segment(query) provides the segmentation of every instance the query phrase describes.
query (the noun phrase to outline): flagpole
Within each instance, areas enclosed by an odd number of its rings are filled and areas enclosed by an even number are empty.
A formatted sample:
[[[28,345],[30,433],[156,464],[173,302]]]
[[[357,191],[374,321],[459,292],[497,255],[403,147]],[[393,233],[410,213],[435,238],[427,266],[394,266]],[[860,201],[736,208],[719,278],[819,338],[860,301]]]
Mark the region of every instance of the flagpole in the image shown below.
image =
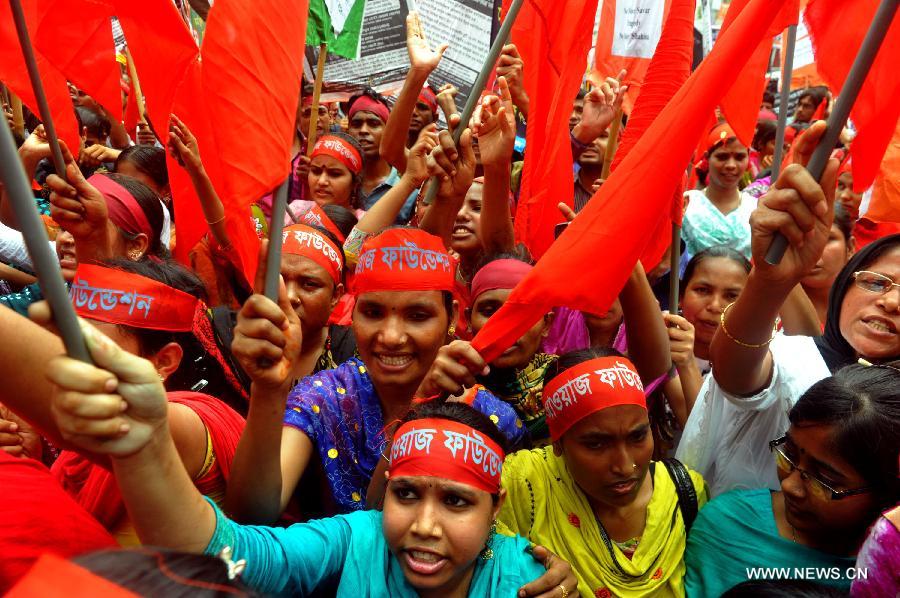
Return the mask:
[[[9,0],[10,7],[15,24],[18,38],[40,114],[51,150],[51,155],[55,170],[57,175],[65,179],[65,164],[60,147],[59,141],[37,65],[24,14],[20,0]]]
[[[269,227],[269,242],[266,266],[264,289],[265,296],[277,303],[278,299],[279,280],[280,272],[282,240],[284,224],[284,215],[286,211],[288,190],[291,176],[289,172],[288,177],[279,185],[275,192]]]
[[[608,177],[610,173],[612,164],[618,145],[618,139],[621,127],[623,112],[621,107],[616,110],[613,122],[611,124],[608,139],[606,145],[604,160],[600,178],[605,181]]]
[[[669,297],[669,314],[677,314],[679,311],[680,279],[681,246],[681,226],[673,221],[672,226],[670,256],[670,274]],[[669,374],[670,378],[674,377],[677,373],[675,364],[673,362],[670,367]]]
[[[466,129],[491,73],[508,38],[516,18],[525,0],[513,0],[500,28],[492,44],[484,63],[466,100],[465,106],[461,115],[460,124],[452,133],[454,144],[458,144],[463,131]],[[439,185],[436,177],[433,177],[427,187],[424,203],[429,206],[436,197]]]
[[[314,87],[313,102],[311,108],[311,113],[306,155],[310,155],[315,144],[317,135],[317,125],[319,120],[318,113],[320,98],[323,82],[325,62],[327,57],[327,45],[324,43],[320,43],[316,77]],[[270,256],[272,250],[270,246]]]
[[[126,46],[125,50],[126,58],[128,65],[128,71],[132,86],[133,91],[135,95],[135,101],[138,108],[139,116],[138,123],[146,125],[146,108],[144,98],[136,69],[129,50]]]
[[[770,180],[773,184],[779,175],[782,161],[788,108],[790,93],[797,28],[796,24],[788,26],[787,33],[784,63],[783,68],[780,95],[780,103],[776,136],[775,151],[771,168]]]
[[[70,356],[87,363],[92,363],[65,285],[57,257],[50,247],[44,227],[38,215],[30,185],[21,163],[11,132],[5,122],[0,127],[0,180],[6,188],[8,198],[27,247],[42,293],[50,305],[55,322]]]
[[[826,130],[813,153],[806,168],[816,181],[820,181],[832,151],[836,145],[840,135],[872,64],[885,37],[900,3],[900,0],[881,0],[872,22],[841,90],[836,103],[827,122]],[[776,233],[765,257],[766,262],[772,265],[780,264],[788,245],[788,240],[780,232]]]

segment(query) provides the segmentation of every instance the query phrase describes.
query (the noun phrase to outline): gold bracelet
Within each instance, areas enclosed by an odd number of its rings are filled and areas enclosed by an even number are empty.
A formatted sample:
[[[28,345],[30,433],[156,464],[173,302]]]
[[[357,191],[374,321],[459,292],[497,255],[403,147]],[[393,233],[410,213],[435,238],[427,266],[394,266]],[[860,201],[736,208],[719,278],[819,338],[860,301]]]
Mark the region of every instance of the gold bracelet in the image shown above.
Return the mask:
[[[226,214],[223,214],[221,218],[213,222],[211,222],[207,220],[207,224],[211,226],[214,225],[218,224],[222,222],[226,219]]]
[[[734,301],[725,307],[720,317],[720,326],[724,334],[733,342],[738,345],[746,348],[755,349],[763,348],[769,345],[775,337],[775,331],[768,340],[760,344],[751,344],[740,341],[729,333],[725,324],[726,315],[728,311],[734,304]]]

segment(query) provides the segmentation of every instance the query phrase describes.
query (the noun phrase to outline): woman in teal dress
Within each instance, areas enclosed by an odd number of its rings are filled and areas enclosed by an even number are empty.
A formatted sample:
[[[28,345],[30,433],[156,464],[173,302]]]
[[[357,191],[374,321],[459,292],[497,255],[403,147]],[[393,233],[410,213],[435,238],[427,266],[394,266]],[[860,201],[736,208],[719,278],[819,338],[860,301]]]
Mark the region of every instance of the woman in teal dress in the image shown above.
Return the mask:
[[[307,595],[321,587],[337,584],[337,596],[516,596],[522,585],[541,576],[545,568],[531,556],[526,539],[497,536],[492,524],[506,497],[499,483],[507,440],[487,416],[462,403],[432,402],[421,404],[399,424],[391,444],[384,513],[362,511],[284,528],[240,525],[229,520],[195,489],[178,456],[167,424],[165,391],[151,363],[123,351],[89,325],[82,327],[96,367],[62,356],[51,361],[45,374],[59,387],[55,397],[56,421],[64,437],[75,444],[107,454],[136,529],[143,543],[214,555],[229,546],[246,583],[262,593]],[[269,371],[273,379],[288,376],[282,360],[275,360]]]
[[[753,575],[780,576],[790,579],[804,578],[848,591],[856,575],[855,557],[869,529],[882,511],[900,501],[900,481],[896,474],[900,443],[900,370],[896,363],[872,366],[851,365],[812,386],[789,411],[790,427],[785,435],[769,443],[783,491],[777,492],[764,489],[730,491],[709,502],[699,514],[688,538],[686,556],[687,571],[686,588],[689,597],[717,596]]]

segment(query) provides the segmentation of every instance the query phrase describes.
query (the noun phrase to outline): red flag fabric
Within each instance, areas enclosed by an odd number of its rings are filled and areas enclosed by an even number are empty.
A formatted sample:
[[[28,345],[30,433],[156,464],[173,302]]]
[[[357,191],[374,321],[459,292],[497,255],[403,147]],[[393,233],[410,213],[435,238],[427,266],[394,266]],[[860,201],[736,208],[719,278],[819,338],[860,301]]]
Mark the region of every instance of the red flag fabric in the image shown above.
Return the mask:
[[[122,109],[119,67],[115,59],[115,49],[110,18],[112,11],[108,3],[91,0],[49,0],[37,3],[39,13],[34,45],[68,80],[88,94],[115,117],[121,121]]]
[[[165,140],[168,123],[176,93],[190,66],[199,54],[198,48],[184,20],[171,0],[106,0],[112,7],[121,24],[140,82],[145,99],[146,109],[153,127],[160,136]]]
[[[601,314],[611,304],[649,242],[649,235],[661,222],[669,219],[672,190],[683,175],[685,166],[705,125],[707,115],[711,113],[767,32],[776,15],[772,0],[752,0],[728,31],[723,33],[709,55],[658,116],[597,194],[513,292],[498,312],[494,314],[473,341],[475,347],[488,362],[494,360],[552,307],[562,306]]]
[[[722,112],[740,140],[745,146],[750,147],[755,131],[760,105],[766,84],[767,67],[772,47],[772,39],[790,25],[798,22],[800,9],[798,0],[785,0],[780,6],[775,19],[766,35],[756,46],[754,52],[742,70],[736,82],[726,94],[720,104]],[[745,8],[750,0],[734,0],[729,7],[720,34],[732,26],[736,18]],[[771,9],[776,10],[774,4]]]
[[[871,186],[876,176],[900,114],[900,80],[895,63],[900,53],[900,18],[895,17],[851,111],[851,118],[859,131],[852,143],[853,190],[860,193]],[[879,4],[877,0],[809,0],[804,16],[813,45],[818,71],[838,96]]]
[[[873,186],[871,198],[868,209],[864,215],[871,220],[878,222],[889,222],[900,223],[900,123],[898,123],[883,159],[880,171]],[[851,151],[852,159],[856,160],[856,154]]]
[[[572,173],[572,157],[568,122],[583,75],[586,57],[591,44],[592,27],[598,0],[531,0],[523,6],[512,29],[511,38],[516,45],[524,61],[524,85],[530,101],[526,143],[527,150],[523,169],[520,197],[516,212],[515,229],[517,241],[524,243],[535,257],[540,257],[554,241],[553,227],[563,219],[556,205],[562,201],[572,205],[574,189]]]
[[[18,39],[10,7],[8,2],[0,2],[0,80],[8,86],[34,114],[38,115],[39,111]],[[43,55],[39,50],[35,49],[36,60],[49,107],[59,138],[63,140],[74,154],[78,154],[80,134],[66,79]],[[22,4],[33,46],[38,16],[36,2],[23,2]]]
[[[638,97],[652,58],[660,40],[664,22],[667,18],[672,0],[603,0],[600,11],[598,31],[595,46],[595,59],[591,79],[598,86],[606,77],[615,76],[624,68],[627,73],[623,82],[629,86],[623,101],[623,111],[630,115]]]
[[[693,32],[694,0],[672,0],[659,43],[647,71],[642,90],[636,102],[627,126],[624,130],[610,170],[617,168],[666,105],[690,76],[693,56]],[[655,267],[671,243],[671,228],[669,220],[661,220],[654,235],[650,236],[651,241],[641,256],[642,263],[648,271]],[[672,198],[671,221],[681,223],[683,197],[683,181],[679,180],[675,185]]]
[[[220,180],[217,187],[229,217],[227,224],[232,243],[243,261],[242,268],[250,281],[254,279],[258,241],[250,222],[250,205],[271,191],[288,176],[292,157],[291,150],[302,75],[308,0],[261,0],[251,3],[240,0],[218,0],[209,13],[202,50],[202,77],[205,107],[214,125],[211,129],[221,164]],[[247,150],[249,148],[268,148],[265,152]]]

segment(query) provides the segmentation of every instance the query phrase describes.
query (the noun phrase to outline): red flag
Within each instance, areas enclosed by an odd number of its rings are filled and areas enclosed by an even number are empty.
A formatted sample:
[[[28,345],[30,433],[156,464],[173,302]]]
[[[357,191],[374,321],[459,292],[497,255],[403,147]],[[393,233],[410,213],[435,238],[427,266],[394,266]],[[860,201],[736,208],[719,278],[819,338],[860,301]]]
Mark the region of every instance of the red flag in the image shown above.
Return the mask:
[[[611,303],[649,243],[648,235],[669,217],[672,190],[683,175],[685,166],[706,123],[706,118],[720,101],[724,91],[731,86],[777,15],[771,0],[752,0],[727,33],[723,33],[709,55],[662,111],[593,199],[512,293],[507,301],[473,340],[475,347],[487,361],[492,361],[553,307],[560,306],[601,314]]]
[[[593,19],[596,12],[597,0],[532,0],[523,6],[512,29],[511,38],[518,48],[525,64],[524,85],[530,101],[526,143],[527,150],[522,177],[522,184],[515,222],[516,240],[524,243],[535,257],[540,257],[554,241],[553,227],[562,219],[556,205],[562,201],[572,205],[574,189],[572,173],[572,158],[568,122],[584,72],[584,65],[591,41]]]
[[[595,62],[590,79],[599,85],[609,76],[615,76],[624,68],[627,73],[623,83],[629,86],[623,102],[624,113],[631,114],[661,36],[663,24],[667,18],[672,0],[603,0],[600,12],[598,32],[595,47]]]
[[[636,102],[627,126],[624,130],[610,170],[615,170],[643,135],[662,110],[689,77],[693,58],[693,30],[694,0],[671,0],[670,8],[659,43],[647,71],[642,90]],[[658,263],[671,241],[670,220],[661,220],[654,235],[650,236],[651,241],[640,259],[648,271]],[[671,221],[681,224],[683,192],[682,181],[678,181],[673,190]]]
[[[8,2],[0,2],[0,79],[21,99],[23,103],[37,115],[39,111],[18,39],[10,7]],[[80,135],[73,106],[65,77],[35,48],[35,55],[45,93],[57,134],[74,154],[78,154]],[[35,2],[22,2],[29,32],[33,40],[37,22],[37,10]]]
[[[68,80],[87,93],[117,119],[122,120],[122,101],[120,87],[120,71],[116,59],[110,17],[112,13],[110,6],[103,2],[88,0],[50,0],[37,3],[40,11],[34,45]]]
[[[896,61],[900,53],[900,18],[895,17],[851,111],[851,118],[859,132],[851,144],[854,191],[861,193],[873,183],[900,114],[900,77],[897,73]],[[818,72],[838,94],[862,43],[879,3],[875,0],[810,0],[803,16],[809,30],[816,58]]]
[[[145,99],[146,109],[153,127],[161,138],[165,139],[176,91],[185,77],[188,69],[199,54],[197,46],[184,20],[171,0],[107,0],[113,7],[122,27],[140,82]]]
[[[799,19],[799,0],[787,0],[782,3],[773,22],[766,35],[756,46],[754,52],[742,70],[734,85],[729,89],[720,104],[723,114],[741,142],[746,146],[750,147],[755,131],[760,105],[766,84],[767,68],[772,47],[772,38],[780,33],[791,24],[796,24]],[[729,7],[720,34],[730,28],[739,14],[743,11],[750,0],[734,0]],[[774,11],[777,7],[773,5],[769,8]]]

